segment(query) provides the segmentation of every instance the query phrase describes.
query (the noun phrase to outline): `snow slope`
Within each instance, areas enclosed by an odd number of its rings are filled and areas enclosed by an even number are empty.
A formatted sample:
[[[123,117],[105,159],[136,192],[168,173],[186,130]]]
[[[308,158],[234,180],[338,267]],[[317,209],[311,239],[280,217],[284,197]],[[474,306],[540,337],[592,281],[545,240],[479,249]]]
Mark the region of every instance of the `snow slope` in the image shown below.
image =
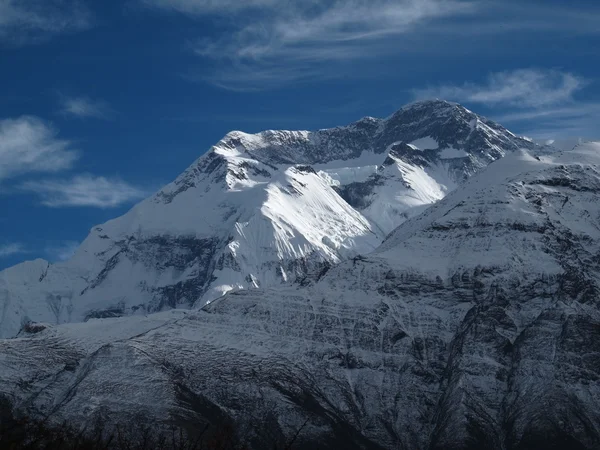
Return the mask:
[[[440,101],[413,103],[384,120],[366,118],[348,126],[314,132],[298,131],[267,131],[254,135],[232,131],[170,184],[120,217],[94,228],[70,261],[51,265],[43,261],[23,264],[0,273],[0,337],[14,336],[27,321],[62,323],[159,311],[171,308],[201,306],[225,293],[239,289],[262,288],[290,282],[354,256],[371,252],[400,223],[424,210],[481,169],[507,153],[536,146],[456,104]],[[436,143],[435,148],[417,149],[414,143]],[[459,158],[448,158],[448,151],[461,153]]]
[[[389,448],[416,449],[483,448],[489,449],[560,448],[594,449],[600,441],[600,144],[585,144],[571,151],[543,156],[520,151],[494,163],[421,214],[398,227],[373,254],[352,259],[308,277],[299,284],[230,293],[197,311],[176,311],[152,316],[94,320],[88,323],[24,330],[17,339],[0,341],[0,395],[7,397],[17,408],[57,420],[67,419],[82,424],[101,416],[118,423],[140,418],[167,427],[172,420],[191,425],[233,420],[248,438],[258,437],[261,449],[287,442],[305,421],[298,448]]]

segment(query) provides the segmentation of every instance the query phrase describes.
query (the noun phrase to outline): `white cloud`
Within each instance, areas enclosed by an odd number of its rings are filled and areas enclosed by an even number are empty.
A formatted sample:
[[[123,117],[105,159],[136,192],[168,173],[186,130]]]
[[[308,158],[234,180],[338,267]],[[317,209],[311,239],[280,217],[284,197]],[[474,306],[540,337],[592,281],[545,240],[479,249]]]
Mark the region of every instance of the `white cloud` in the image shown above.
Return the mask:
[[[585,87],[587,83],[583,78],[571,73],[554,70],[526,69],[522,69],[513,71],[496,73],[490,75],[484,84],[466,83],[462,85],[448,85],[415,90],[414,95],[418,98],[438,98],[490,105],[537,108],[561,104],[572,101],[575,93]]]
[[[50,260],[55,261],[65,261],[71,258],[74,254],[78,247],[79,247],[80,243],[76,241],[66,241],[60,243],[56,245],[51,245],[45,248],[45,252]]]
[[[93,100],[87,97],[64,97],[61,101],[62,106],[60,111],[64,114],[81,118],[89,118],[108,119],[113,114],[113,110],[106,102],[99,100]]]
[[[49,207],[89,207],[108,208],[115,207],[141,199],[147,196],[148,192],[138,187],[129,184],[119,179],[96,176],[86,174],[77,176],[68,180],[52,180],[30,181],[21,184],[20,188],[24,191],[36,193],[41,197],[42,204]]]
[[[496,115],[494,119],[511,127],[519,127],[524,134],[541,139],[560,139],[577,137],[587,140],[597,140],[600,136],[598,126],[600,122],[600,103],[585,103],[575,102],[562,106],[536,109],[520,110]]]
[[[91,15],[88,9],[78,0],[0,0],[0,40],[16,43],[21,43],[67,32],[78,31],[89,28],[91,23]]]
[[[189,14],[194,16],[206,14],[221,16],[229,27],[217,38],[201,38],[192,45],[197,56],[211,59],[217,67],[215,72],[199,77],[222,87],[237,90],[252,90],[273,87],[294,81],[339,76],[340,70],[331,64],[360,61],[397,51],[397,37],[435,20],[471,14],[476,10],[476,2],[469,0],[255,0],[248,1],[218,0],[142,0],[145,4]],[[252,10],[261,10],[256,15]]]
[[[600,103],[576,103],[563,106],[537,109],[520,110],[515,112],[511,112],[499,115],[495,118],[500,122],[513,123],[518,122],[529,121],[573,119],[580,120],[587,118],[592,118],[600,116]]]
[[[38,118],[27,116],[21,118],[0,120],[0,182],[6,180],[36,173],[52,173],[72,169],[79,156],[78,151],[74,150],[70,141],[59,139],[56,132],[50,125]],[[52,207],[71,206],[87,206],[105,208],[113,207],[143,198],[148,192],[118,179],[89,175],[80,175],[68,180],[30,180],[19,184],[18,190],[36,193],[40,196],[44,205]]]
[[[462,102],[483,104],[491,108],[493,118],[520,133],[537,138],[558,138],[587,137],[597,135],[597,124],[600,119],[600,104],[580,101],[576,94],[589,85],[589,81],[574,73],[543,69],[522,69],[491,74],[484,83],[467,82],[461,85],[447,85],[412,90],[416,99],[441,98]]]
[[[54,172],[71,168],[78,157],[78,152],[73,149],[69,141],[59,139],[55,130],[48,124],[38,118],[26,116],[21,118],[0,120],[0,181],[27,173],[34,172]]]
[[[599,21],[600,9],[574,5],[548,7],[543,0],[520,1],[496,0],[241,0],[136,0],[141,4],[160,10],[182,13],[194,18],[206,16],[211,19],[210,34],[191,44],[197,56],[211,60],[185,76],[191,80],[207,81],[227,89],[246,91],[274,88],[294,82],[369,75],[380,69],[382,60],[417,51],[434,55],[451,51],[454,44],[477,46],[478,38],[490,39],[491,35],[520,33],[524,40],[533,34],[549,33],[575,35],[600,33]],[[500,83],[515,82],[514,87],[532,80],[501,80],[489,80]],[[461,94],[460,90],[471,86],[458,86],[450,93]]]
[[[12,256],[18,254],[26,253],[26,251],[23,245],[19,243],[10,243],[8,244],[0,245],[0,258],[2,258]]]

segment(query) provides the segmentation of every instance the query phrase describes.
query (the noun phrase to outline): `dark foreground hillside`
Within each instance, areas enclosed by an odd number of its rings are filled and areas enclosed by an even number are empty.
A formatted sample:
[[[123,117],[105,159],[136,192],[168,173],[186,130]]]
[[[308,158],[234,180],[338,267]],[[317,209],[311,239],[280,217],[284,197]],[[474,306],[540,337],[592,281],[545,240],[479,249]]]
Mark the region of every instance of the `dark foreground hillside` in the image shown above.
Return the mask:
[[[8,402],[0,400],[0,449],[5,450],[27,449],[32,450],[191,450],[245,450],[249,448],[230,426],[212,427],[208,425],[199,425],[196,432],[173,426],[169,432],[160,432],[153,428],[140,423],[135,426],[127,425],[110,431],[99,422],[89,429],[76,430],[66,423],[57,425],[15,416]],[[584,446],[556,430],[557,434],[530,439],[520,444],[515,450],[587,450]],[[287,450],[298,448],[331,448],[335,443],[301,442],[302,427],[288,443],[275,444],[270,436],[264,436],[264,444],[253,442],[253,447],[274,450],[280,449]],[[476,443],[452,450],[485,450]],[[339,448],[346,448],[346,444],[340,442]]]
[[[57,425],[15,416],[7,402],[0,401],[0,449],[5,450],[30,449],[59,450],[245,450],[247,447],[234,438],[235,434],[232,430],[226,427],[215,429],[205,425],[195,433],[186,432],[182,428],[174,427],[168,432],[157,432],[154,428],[140,424],[136,426],[118,427],[113,430],[107,430],[100,422],[90,429],[76,430],[66,423]]]

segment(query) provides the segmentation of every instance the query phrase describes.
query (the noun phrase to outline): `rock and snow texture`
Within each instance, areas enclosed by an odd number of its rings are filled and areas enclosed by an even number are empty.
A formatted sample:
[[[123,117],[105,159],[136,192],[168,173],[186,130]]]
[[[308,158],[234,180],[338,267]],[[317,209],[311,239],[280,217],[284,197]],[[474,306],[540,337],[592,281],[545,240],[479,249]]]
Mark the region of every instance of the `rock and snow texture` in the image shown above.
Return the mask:
[[[353,256],[372,252],[394,228],[441,198],[476,172],[506,154],[536,145],[454,103],[430,101],[409,105],[385,120],[366,118],[348,126],[312,132],[268,131],[253,135],[233,131],[171,183],[121,217],[94,228],[70,261],[53,265],[40,261],[23,264],[0,273],[0,337],[14,336],[27,321],[64,323],[203,305],[232,290],[267,287],[290,282]]]
[[[568,152],[545,156],[519,152],[495,162],[420,215],[397,227],[374,253],[354,258],[304,279],[300,284],[233,292],[196,311],[171,311],[145,317],[94,320],[84,324],[27,328],[17,339],[0,341],[0,393],[20,409],[46,417],[83,423],[100,416],[119,423],[141,417],[159,423],[235,422],[247,438],[255,435],[262,449],[288,441],[308,418],[298,441],[299,449],[316,442],[320,448],[479,449],[537,449],[556,448],[595,449],[600,443],[600,144],[586,144]]]

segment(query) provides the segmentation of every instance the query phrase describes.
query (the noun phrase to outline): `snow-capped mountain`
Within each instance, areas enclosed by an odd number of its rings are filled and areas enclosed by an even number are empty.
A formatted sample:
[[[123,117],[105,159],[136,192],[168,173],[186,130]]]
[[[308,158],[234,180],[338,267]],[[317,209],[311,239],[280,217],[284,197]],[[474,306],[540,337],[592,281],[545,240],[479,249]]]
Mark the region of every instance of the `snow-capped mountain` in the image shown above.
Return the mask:
[[[440,199],[476,172],[506,154],[522,148],[532,149],[536,145],[454,103],[431,101],[411,104],[385,120],[366,118],[348,126],[312,132],[268,131],[253,135],[233,131],[201,157],[177,179],[121,217],[93,229],[71,260],[53,265],[39,259],[0,272],[0,337],[14,336],[27,321],[61,323],[203,305],[231,290],[266,287],[289,282],[347,259],[374,250],[392,229]]]
[[[17,339],[0,341],[0,396],[8,397],[16,408],[53,419],[84,423],[100,417],[119,424],[141,419],[160,424],[236,423],[249,443],[259,442],[256,448],[269,448],[290,440],[301,427],[297,448],[339,448],[462,449],[599,448],[600,433],[600,144],[585,144],[569,152],[544,155],[519,151],[491,164],[427,210],[396,228],[376,251],[366,256],[358,256],[305,278],[301,283],[229,293],[197,311],[176,311],[58,326],[29,325]]]

